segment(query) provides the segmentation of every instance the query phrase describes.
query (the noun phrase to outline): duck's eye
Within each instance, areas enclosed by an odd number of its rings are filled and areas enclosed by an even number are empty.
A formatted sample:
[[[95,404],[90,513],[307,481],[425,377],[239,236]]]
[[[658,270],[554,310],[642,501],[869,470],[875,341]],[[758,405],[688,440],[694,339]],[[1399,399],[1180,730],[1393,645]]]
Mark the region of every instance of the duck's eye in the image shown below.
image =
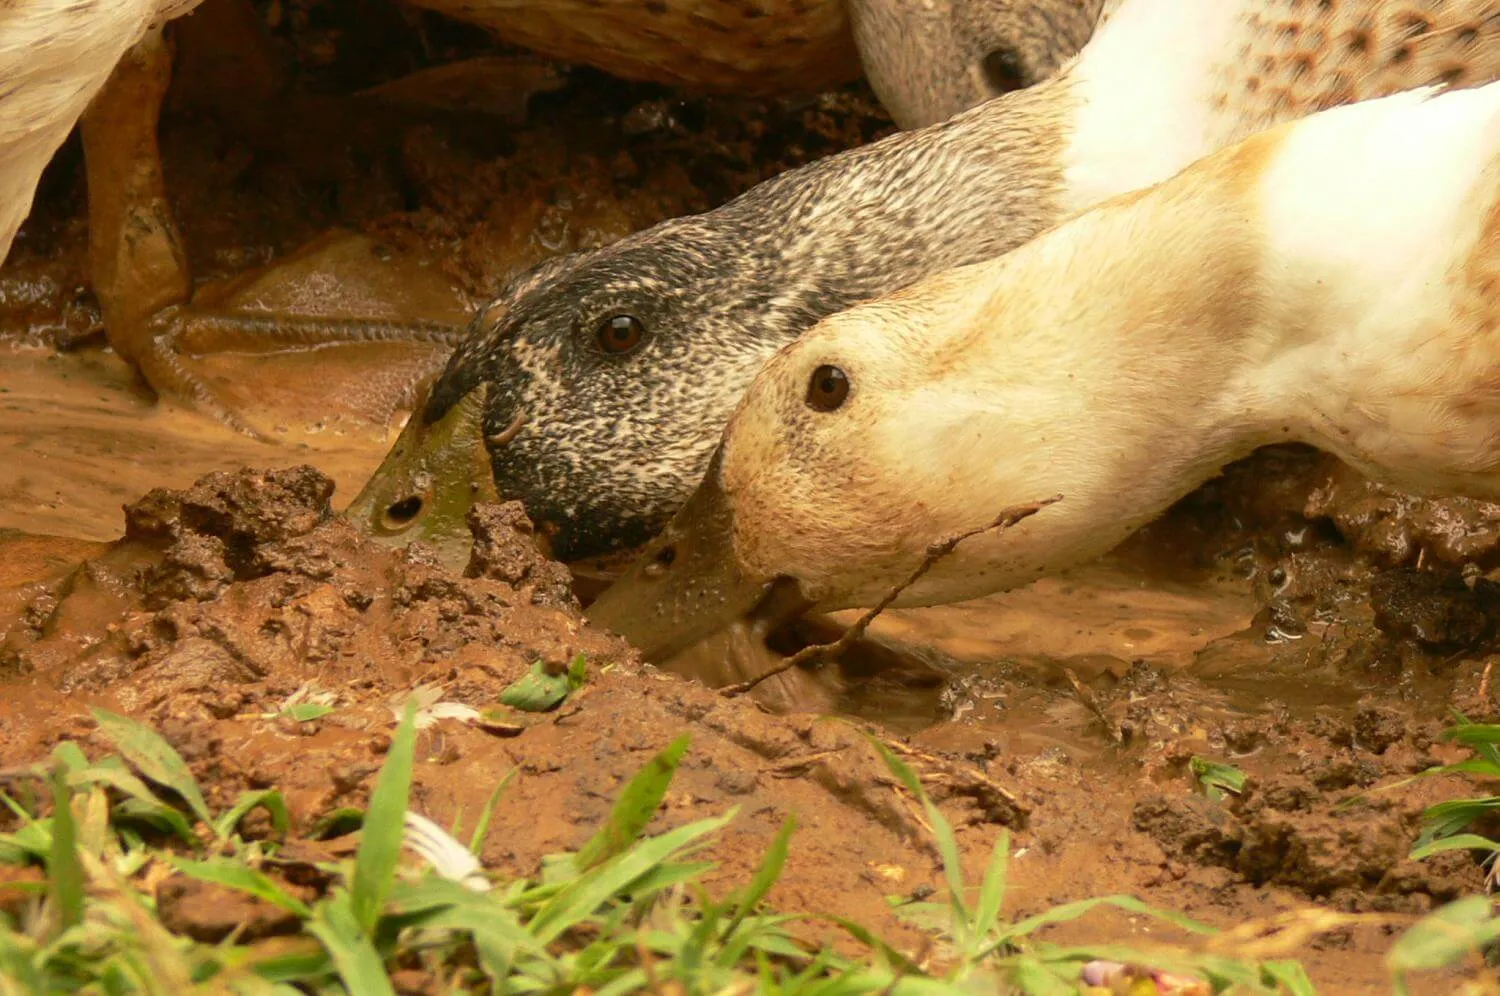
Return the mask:
[[[606,318],[598,327],[596,335],[599,346],[606,354],[619,355],[629,353],[638,347],[642,341],[645,333],[644,327],[638,319],[630,315],[621,314]]]
[[[831,412],[842,406],[849,395],[850,383],[844,371],[835,366],[824,364],[814,370],[809,381],[805,403],[817,411]]]

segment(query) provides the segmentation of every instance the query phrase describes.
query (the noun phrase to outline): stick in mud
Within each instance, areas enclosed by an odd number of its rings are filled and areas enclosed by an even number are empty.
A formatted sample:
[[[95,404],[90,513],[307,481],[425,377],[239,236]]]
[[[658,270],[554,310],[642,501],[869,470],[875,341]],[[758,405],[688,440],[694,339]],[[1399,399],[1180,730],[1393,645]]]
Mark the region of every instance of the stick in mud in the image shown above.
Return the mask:
[[[977,535],[993,531],[1003,531],[1064,498],[1060,493],[1046,499],[1007,507],[992,520],[984,525],[953,535],[929,545],[922,561],[907,578],[893,587],[876,606],[866,612],[837,639],[831,642],[807,646],[753,678],[721,688],[718,694],[729,699],[748,692],[763,681],[816,659],[831,660],[843,653],[895,599],[965,540]]]

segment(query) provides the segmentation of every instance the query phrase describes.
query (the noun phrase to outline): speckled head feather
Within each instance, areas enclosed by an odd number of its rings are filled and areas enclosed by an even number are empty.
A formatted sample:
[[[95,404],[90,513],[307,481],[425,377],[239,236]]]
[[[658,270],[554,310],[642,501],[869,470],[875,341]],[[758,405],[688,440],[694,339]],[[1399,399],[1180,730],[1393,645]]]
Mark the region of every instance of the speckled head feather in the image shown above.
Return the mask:
[[[431,423],[482,381],[491,385],[485,434],[499,435],[519,417],[525,424],[507,444],[490,449],[496,481],[503,496],[521,499],[565,560],[588,558],[639,545],[661,528],[694,488],[735,402],[764,361],[817,320],[938,266],[968,260],[979,244],[1002,248],[1036,233],[1061,177],[1043,164],[1058,151],[1034,140],[1041,124],[976,140],[962,119],[920,132],[907,133],[784,175],[707,214],[669,221],[607,247],[550,261],[511,284],[480,317],[435,387],[422,417]],[[598,345],[599,325],[620,314],[634,317],[645,331],[640,346],[627,354],[611,355]],[[981,230],[1003,218],[978,240],[948,240],[944,232]],[[983,191],[973,199],[940,196],[949,187]],[[1056,113],[1057,103],[1044,103],[1017,113]],[[1029,182],[1001,181],[1018,173]]]

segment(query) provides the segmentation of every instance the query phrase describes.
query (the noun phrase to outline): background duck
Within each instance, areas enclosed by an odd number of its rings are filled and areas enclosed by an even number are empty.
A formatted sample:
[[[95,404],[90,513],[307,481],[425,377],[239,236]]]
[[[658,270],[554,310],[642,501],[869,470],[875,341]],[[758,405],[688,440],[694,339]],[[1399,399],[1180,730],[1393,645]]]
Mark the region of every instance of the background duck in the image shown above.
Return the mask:
[[[1062,494],[1061,500],[1005,532],[974,535],[899,596],[895,605],[933,605],[1004,590],[1102,554],[1234,460],[1271,441],[1299,441],[1325,448],[1370,476],[1413,490],[1500,496],[1500,87],[1440,94],[1421,91],[1336,109],[1260,135],[1205,160],[1158,187],[1111,201],[995,261],[963,267],[827,320],[767,364],[729,423],[709,477],[648,556],[589,609],[591,620],[625,635],[658,661],[751,609],[774,587],[780,602],[826,610],[873,605],[911,574],[931,542],[981,526],[1006,507]]]
[[[512,284],[478,321],[411,425],[404,454],[422,449],[421,434],[478,386],[487,385],[483,438],[507,440],[488,447],[495,487],[523,501],[561,558],[577,563],[636,548],[661,528],[697,485],[734,405],[762,363],[821,318],[948,268],[1007,252],[1062,218],[1114,194],[1164,179],[1197,158],[1275,123],[1350,101],[1439,82],[1462,87],[1500,76],[1500,0],[1344,0],[1338,4],[1269,0],[1121,0],[1075,62],[1050,81],[995,99],[946,123],[834,156],[767,182],[713,212],[664,223],[599,250],[548,262]],[[394,466],[373,478],[363,504],[381,509],[422,505],[438,490],[464,493],[473,482],[425,477],[427,491],[411,490],[410,476]],[[414,515],[387,535],[399,540],[466,534],[462,520]]]
[[[360,321],[283,314],[276,321],[191,306],[192,280],[167,195],[157,143],[157,121],[171,75],[171,42],[152,26],[193,9],[202,0],[39,0],[0,6],[0,264],[29,206],[43,168],[91,103],[82,134],[88,162],[92,277],[110,344],[156,388],[240,424],[176,359],[175,340],[191,333],[198,352],[255,345],[304,347],[392,338],[455,343],[462,329],[430,322]],[[900,0],[757,0],[751,3],[705,0],[578,2],[574,0],[425,0],[419,4],[487,26],[502,38],[562,59],[598,66],[623,77],[745,93],[769,94],[831,86],[859,76],[856,46],[903,125],[928,124],[1010,87],[1022,86],[1051,71],[1085,41],[1102,0],[953,0],[915,7]],[[261,24],[244,0],[211,0],[219,30],[255,32]],[[901,71],[912,64],[924,67],[921,76]]]

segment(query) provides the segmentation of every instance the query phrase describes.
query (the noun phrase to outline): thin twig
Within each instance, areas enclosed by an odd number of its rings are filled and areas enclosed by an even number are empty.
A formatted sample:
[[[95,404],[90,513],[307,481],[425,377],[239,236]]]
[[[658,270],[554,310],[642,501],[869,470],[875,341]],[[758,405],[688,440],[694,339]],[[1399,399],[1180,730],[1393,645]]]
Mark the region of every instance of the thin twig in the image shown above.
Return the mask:
[[[748,692],[763,681],[816,659],[830,660],[840,655],[862,636],[870,624],[904,592],[965,540],[977,535],[994,531],[1004,531],[1063,498],[1060,494],[1043,500],[1007,507],[987,524],[948,537],[929,545],[922,561],[910,575],[891,589],[876,606],[865,613],[838,638],[832,642],[807,646],[753,678],[720,689],[718,694],[729,699]]]

